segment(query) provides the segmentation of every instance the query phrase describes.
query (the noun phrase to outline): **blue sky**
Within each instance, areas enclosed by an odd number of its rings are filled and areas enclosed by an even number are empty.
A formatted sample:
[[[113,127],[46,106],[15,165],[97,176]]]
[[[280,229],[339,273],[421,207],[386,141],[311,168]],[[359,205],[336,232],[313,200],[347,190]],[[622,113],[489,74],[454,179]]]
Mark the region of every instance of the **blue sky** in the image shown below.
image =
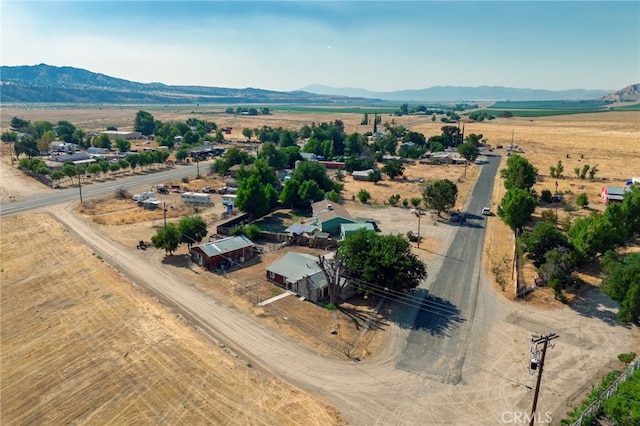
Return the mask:
[[[134,81],[241,88],[252,87],[275,90],[295,90],[310,84],[322,84],[337,87],[356,87],[376,91],[419,89],[435,86],[479,86],[484,85],[557,90],[581,88],[588,89],[617,89],[640,82],[640,1],[607,2],[589,1],[439,1],[326,1],[322,2],[300,1],[272,2],[228,1],[12,1],[1,0],[1,65],[32,65],[41,63],[76,67]]]

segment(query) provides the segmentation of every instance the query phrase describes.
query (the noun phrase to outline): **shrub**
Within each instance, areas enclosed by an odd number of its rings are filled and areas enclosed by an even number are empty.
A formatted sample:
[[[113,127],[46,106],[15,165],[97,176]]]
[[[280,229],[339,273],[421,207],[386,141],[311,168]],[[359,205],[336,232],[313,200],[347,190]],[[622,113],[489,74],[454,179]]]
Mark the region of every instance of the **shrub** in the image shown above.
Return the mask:
[[[618,355],[618,359],[622,362],[626,364],[630,364],[635,358],[636,357],[636,353],[632,352],[628,353],[622,353]]]
[[[337,310],[337,306],[331,303],[327,303],[329,304],[324,305],[324,308],[330,311],[332,311]]]
[[[540,200],[541,202],[546,203],[551,203],[552,201],[552,194],[550,190],[546,189],[545,189],[541,191]]]
[[[388,199],[388,203],[393,206],[395,207],[399,204],[401,196],[398,194],[394,194],[396,195],[391,195]]]
[[[327,199],[331,201],[337,203],[339,200],[339,196],[338,194],[334,189],[326,194]]]
[[[364,203],[368,203],[367,202],[371,197],[370,193],[366,190],[365,189],[361,189],[358,193],[357,196],[360,201],[360,202]]]
[[[123,188],[118,188],[117,190],[116,188],[115,197],[118,199],[130,199],[131,197],[130,193],[125,189]]]
[[[402,205],[405,207],[407,207],[409,204],[408,198],[407,200],[406,198],[402,200]]]
[[[589,203],[586,193],[582,193],[577,197],[576,202],[577,205],[582,208],[586,207]]]
[[[544,221],[556,223],[557,221],[557,217],[556,213],[552,210],[551,209],[547,209],[542,211],[541,216],[542,220]]]
[[[255,224],[251,224],[244,226],[243,232],[245,236],[251,240],[256,240],[259,236],[261,231],[259,227]]]

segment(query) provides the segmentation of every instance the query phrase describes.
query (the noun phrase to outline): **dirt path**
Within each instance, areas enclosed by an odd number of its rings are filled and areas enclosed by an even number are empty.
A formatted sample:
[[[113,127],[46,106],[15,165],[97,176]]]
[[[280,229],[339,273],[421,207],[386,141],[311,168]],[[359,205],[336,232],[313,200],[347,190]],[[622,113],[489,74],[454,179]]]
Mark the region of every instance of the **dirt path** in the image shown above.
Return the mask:
[[[203,295],[162,268],[140,261],[134,249],[123,247],[96,232],[67,209],[53,213],[76,236],[136,283],[199,327],[206,333],[219,339],[246,360],[313,393],[328,397],[352,424],[496,424],[502,412],[516,408],[526,411],[532,396],[524,386],[532,384],[532,376],[527,372],[529,343],[532,334],[553,330],[561,335],[556,349],[549,354],[545,390],[541,395],[540,406],[556,411],[561,409],[565,399],[575,388],[575,384],[589,380],[597,370],[621,352],[638,347],[639,338],[637,328],[626,329],[612,324],[609,310],[587,305],[584,310],[535,311],[526,306],[504,301],[483,285],[479,299],[478,315],[493,313],[486,318],[496,318],[475,331],[476,338],[463,369],[463,384],[455,386],[437,383],[419,375],[397,369],[396,360],[403,347],[392,342],[385,351],[364,362],[338,361],[321,357],[284,336],[275,334],[253,319],[245,317],[233,309]],[[389,334],[396,337],[395,343],[401,342],[407,331],[392,324]],[[462,405],[469,410],[459,410]]]

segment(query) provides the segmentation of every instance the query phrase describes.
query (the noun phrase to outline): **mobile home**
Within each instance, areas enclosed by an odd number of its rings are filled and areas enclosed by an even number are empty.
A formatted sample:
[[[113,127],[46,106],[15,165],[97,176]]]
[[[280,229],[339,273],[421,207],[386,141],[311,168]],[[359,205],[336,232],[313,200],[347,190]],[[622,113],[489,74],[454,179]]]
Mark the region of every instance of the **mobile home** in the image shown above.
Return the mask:
[[[182,203],[189,204],[205,205],[209,206],[213,205],[210,194],[206,193],[185,192],[181,194]]]

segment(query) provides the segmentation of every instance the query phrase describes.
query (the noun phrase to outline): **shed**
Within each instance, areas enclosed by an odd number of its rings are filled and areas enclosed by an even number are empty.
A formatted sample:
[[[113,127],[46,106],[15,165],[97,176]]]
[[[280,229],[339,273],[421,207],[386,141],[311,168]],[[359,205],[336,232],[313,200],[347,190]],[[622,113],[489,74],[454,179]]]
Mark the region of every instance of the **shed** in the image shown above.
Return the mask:
[[[370,176],[373,172],[373,170],[372,169],[368,169],[366,170],[358,171],[354,171],[352,172],[352,176],[354,180],[364,181],[368,181]]]
[[[255,244],[244,235],[225,238],[190,247],[190,252],[192,260],[201,266],[211,269],[227,269],[234,264],[242,263],[247,260],[253,258],[255,251]]]
[[[624,194],[627,190],[627,188],[623,187],[604,186],[601,190],[601,196],[607,205],[613,202],[622,202],[623,200]]]

